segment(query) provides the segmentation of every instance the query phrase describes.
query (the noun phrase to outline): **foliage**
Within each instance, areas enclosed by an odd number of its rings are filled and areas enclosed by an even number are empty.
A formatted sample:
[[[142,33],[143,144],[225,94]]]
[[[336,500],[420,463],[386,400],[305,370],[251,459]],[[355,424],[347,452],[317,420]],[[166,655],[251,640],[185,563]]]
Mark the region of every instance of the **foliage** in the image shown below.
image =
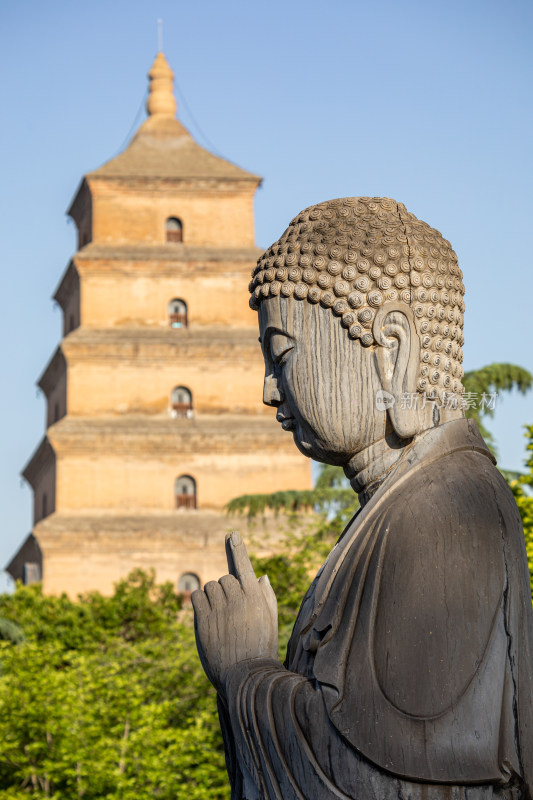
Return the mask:
[[[24,632],[24,641],[0,641],[0,788],[0,800],[27,798],[134,800],[144,796],[167,800],[221,800],[229,797],[221,738],[215,708],[215,694],[204,675],[196,654],[191,610],[180,610],[181,604],[171,585],[155,586],[154,577],[137,571],[119,584],[110,599],[93,592],[75,602],[65,597],[43,597],[39,586],[17,587],[15,594],[0,596],[0,616],[13,622]]]
[[[525,369],[517,365],[506,363],[494,363],[476,370],[465,372],[462,381],[465,391],[465,400],[470,396],[473,400],[472,405],[466,409],[465,414],[467,418],[475,419],[483,436],[489,445],[494,449],[494,443],[490,433],[483,424],[483,417],[493,417],[495,408],[489,401],[490,396],[494,393],[508,392],[517,389],[521,394],[525,394],[533,385],[533,376]]]
[[[533,376],[525,369],[517,365],[506,363],[494,363],[476,370],[465,372],[462,382],[466,392],[472,392],[479,395],[516,389],[524,395],[533,386]],[[489,408],[485,412],[492,416],[494,412]]]
[[[0,640],[11,641],[9,642],[18,643],[24,639],[24,635],[22,629],[12,621],[8,619],[0,617]]]
[[[348,519],[352,516],[358,505],[357,496],[350,487],[341,467],[337,467],[321,463],[318,477],[313,490],[290,490],[266,494],[253,494],[240,496],[230,501],[225,508],[228,513],[247,515],[250,519],[264,514],[268,511],[292,515],[308,511],[315,511],[321,518],[339,514],[341,520]]]
[[[527,450],[529,455],[526,464],[530,471],[509,482],[519,509],[524,529],[529,568],[530,577],[533,593],[533,496],[530,491],[533,486],[533,425],[526,427],[526,436],[528,440]]]
[[[23,800],[45,798],[56,800],[135,800],[152,797],[164,800],[228,800],[229,790],[214,692],[204,675],[196,653],[192,610],[183,608],[171,585],[156,586],[153,575],[136,571],[118,584],[112,598],[92,592],[74,601],[66,597],[43,597],[40,586],[18,587],[13,595],[0,595],[0,616],[24,635],[0,641],[0,800]],[[331,546],[333,523],[324,522],[308,541],[294,537],[283,554],[255,561],[259,571],[268,571],[279,598],[282,643],[284,647],[311,574]]]
[[[269,511],[295,513],[311,509],[316,501],[314,490],[289,490],[265,494],[254,494],[242,495],[228,502],[226,506],[226,512],[233,514],[247,513],[251,518]]]

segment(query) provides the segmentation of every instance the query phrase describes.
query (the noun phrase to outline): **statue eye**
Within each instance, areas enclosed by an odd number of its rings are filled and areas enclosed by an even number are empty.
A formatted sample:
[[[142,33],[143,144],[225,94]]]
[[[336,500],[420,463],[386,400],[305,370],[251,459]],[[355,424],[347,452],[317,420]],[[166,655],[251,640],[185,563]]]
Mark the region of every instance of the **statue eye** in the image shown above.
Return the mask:
[[[281,365],[285,363],[288,355],[294,348],[294,341],[290,338],[280,333],[273,333],[270,338],[270,350],[272,359],[275,364]]]

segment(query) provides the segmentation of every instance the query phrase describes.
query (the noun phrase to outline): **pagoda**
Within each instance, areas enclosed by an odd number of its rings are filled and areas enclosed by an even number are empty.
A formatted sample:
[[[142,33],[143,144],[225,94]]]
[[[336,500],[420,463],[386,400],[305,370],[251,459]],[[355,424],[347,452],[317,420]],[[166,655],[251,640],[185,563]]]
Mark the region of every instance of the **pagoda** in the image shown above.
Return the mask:
[[[63,338],[37,383],[46,397],[46,433],[23,472],[34,496],[34,529],[6,568],[12,576],[27,583],[42,579],[44,593],[112,592],[113,583],[138,567],[155,569],[157,581],[169,580],[184,593],[225,573],[224,534],[236,524],[223,513],[226,502],[239,495],[310,487],[310,467],[261,401],[263,375],[256,316],[248,307],[248,275],[261,252],[254,245],[253,197],[261,179],[200,147],[176,117],[172,70],[160,51],[149,73],[148,116],[123,152],[83,178],[68,212],[77,225],[78,247],[54,295],[63,312]]]

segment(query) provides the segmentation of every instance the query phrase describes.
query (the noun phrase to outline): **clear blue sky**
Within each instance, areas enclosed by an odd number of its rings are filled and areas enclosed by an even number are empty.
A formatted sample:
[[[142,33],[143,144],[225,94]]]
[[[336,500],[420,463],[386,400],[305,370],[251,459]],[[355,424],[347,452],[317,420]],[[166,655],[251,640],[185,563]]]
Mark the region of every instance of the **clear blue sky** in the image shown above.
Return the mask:
[[[83,2],[20,0],[0,5],[3,124],[0,129],[1,181],[3,391],[0,395],[3,440],[0,479],[3,515],[0,564],[5,564],[31,529],[31,494],[18,475],[44,433],[44,404],[34,385],[59,341],[61,315],[49,300],[75,248],[74,226],[63,216],[83,174],[108,160],[123,147],[146,94],[146,73],[157,51],[157,17],[164,20],[164,50],[177,78],[179,115],[201,144],[265,178],[256,200],[257,245],[268,246],[302,207],[330,198],[349,195],[386,195],[402,201],[415,214],[443,232],[457,251],[467,290],[465,369],[473,369],[495,361],[512,361],[533,371],[531,218],[532,152],[532,68],[533,6],[529,0],[456,0],[392,2],[377,0],[237,1],[115,0]],[[533,397],[504,397],[492,424],[503,467],[521,469],[524,456],[523,424],[533,422]]]

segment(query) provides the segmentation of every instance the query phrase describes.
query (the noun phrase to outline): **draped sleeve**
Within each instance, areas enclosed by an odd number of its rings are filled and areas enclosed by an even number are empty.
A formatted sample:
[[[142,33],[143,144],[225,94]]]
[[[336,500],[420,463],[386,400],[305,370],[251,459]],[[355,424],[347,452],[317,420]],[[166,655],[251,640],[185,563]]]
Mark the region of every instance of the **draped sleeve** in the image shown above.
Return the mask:
[[[226,721],[237,767],[233,799],[380,800],[390,797],[422,797],[433,800],[527,797],[516,788],[525,784],[533,798],[533,708],[532,685],[533,615],[520,517],[507,486],[489,460],[471,447],[414,468],[366,506],[330,554],[305,598],[290,641],[286,664],[260,660],[237,664],[227,675]],[[462,788],[459,794],[449,794],[453,786]]]

